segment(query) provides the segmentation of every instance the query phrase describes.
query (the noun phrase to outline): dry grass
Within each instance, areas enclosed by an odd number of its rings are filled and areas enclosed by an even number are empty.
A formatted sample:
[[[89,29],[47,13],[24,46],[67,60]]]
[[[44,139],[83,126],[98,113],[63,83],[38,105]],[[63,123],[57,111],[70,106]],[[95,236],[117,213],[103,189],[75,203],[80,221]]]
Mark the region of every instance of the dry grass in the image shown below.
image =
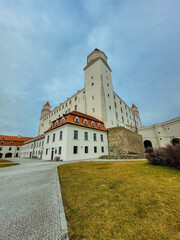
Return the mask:
[[[6,163],[11,162],[13,161],[2,159],[0,159],[0,163]]]
[[[0,168],[8,167],[16,165],[19,165],[19,163],[11,163],[13,164],[9,163],[10,164],[3,163],[5,164],[0,164]]]
[[[108,240],[112,239],[119,240],[175,240],[180,239],[180,235],[178,235],[180,231],[179,219],[180,213],[180,180],[180,171],[164,167],[151,165],[144,161],[139,162],[84,162],[65,165],[58,167],[64,204],[68,225],[70,240],[80,239],[99,240]]]

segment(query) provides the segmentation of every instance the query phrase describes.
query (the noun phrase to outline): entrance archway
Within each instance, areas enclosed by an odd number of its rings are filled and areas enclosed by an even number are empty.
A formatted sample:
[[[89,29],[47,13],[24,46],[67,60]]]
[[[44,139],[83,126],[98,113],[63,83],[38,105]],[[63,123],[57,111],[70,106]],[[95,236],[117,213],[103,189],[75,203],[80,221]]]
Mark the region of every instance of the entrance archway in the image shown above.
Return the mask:
[[[150,140],[145,140],[144,143],[144,147],[146,150],[149,146],[150,147],[152,148],[152,144]]]
[[[180,139],[178,138],[174,138],[171,140],[171,144],[174,146],[178,144],[180,144]]]
[[[11,158],[12,157],[12,153],[6,153],[5,156],[5,158]]]
[[[0,154],[0,158],[2,158],[3,154],[1,152]]]

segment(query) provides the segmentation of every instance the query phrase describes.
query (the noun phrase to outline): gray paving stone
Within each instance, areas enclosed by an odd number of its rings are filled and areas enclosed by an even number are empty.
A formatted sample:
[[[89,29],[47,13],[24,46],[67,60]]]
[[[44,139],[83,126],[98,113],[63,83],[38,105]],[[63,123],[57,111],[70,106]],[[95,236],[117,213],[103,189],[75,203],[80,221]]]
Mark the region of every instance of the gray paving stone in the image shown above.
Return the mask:
[[[62,230],[62,225],[64,225],[64,219],[65,215],[61,215],[59,211],[63,209],[57,173],[57,166],[61,163],[53,162],[44,162],[40,160],[24,159],[17,159],[14,161],[22,163],[20,165],[7,168],[1,168],[0,171],[0,240],[37,240],[44,239],[55,240],[68,239],[67,225],[66,223]]]

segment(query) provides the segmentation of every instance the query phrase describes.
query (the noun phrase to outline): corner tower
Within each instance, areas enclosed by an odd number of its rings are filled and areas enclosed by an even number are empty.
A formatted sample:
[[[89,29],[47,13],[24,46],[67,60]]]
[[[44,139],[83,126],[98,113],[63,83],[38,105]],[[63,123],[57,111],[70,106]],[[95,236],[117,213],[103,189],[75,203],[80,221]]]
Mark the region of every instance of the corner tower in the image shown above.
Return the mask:
[[[84,70],[85,94],[86,92],[85,104],[86,114],[91,115],[101,120],[106,124],[106,128],[117,126],[115,111],[114,100],[113,87],[111,75],[111,69],[107,62],[107,57],[105,53],[96,48],[94,51],[87,56],[87,64]]]
[[[47,101],[45,105],[43,105],[43,107],[41,111],[40,121],[39,126],[38,135],[43,134],[46,129],[47,131],[48,126],[48,122],[46,121],[45,123],[43,120],[44,117],[50,113],[51,113],[51,107],[48,101]]]

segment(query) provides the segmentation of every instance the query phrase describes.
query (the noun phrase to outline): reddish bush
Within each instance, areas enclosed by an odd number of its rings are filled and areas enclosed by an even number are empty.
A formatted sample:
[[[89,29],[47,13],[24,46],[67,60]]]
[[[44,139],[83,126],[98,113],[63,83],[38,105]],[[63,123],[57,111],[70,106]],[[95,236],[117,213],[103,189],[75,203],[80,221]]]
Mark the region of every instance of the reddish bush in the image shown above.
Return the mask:
[[[167,166],[175,168],[180,169],[180,144],[178,144],[174,146],[170,145],[165,146],[167,147],[162,147],[157,149],[149,148],[146,151],[146,156],[149,162],[150,163],[154,165],[158,165]]]

